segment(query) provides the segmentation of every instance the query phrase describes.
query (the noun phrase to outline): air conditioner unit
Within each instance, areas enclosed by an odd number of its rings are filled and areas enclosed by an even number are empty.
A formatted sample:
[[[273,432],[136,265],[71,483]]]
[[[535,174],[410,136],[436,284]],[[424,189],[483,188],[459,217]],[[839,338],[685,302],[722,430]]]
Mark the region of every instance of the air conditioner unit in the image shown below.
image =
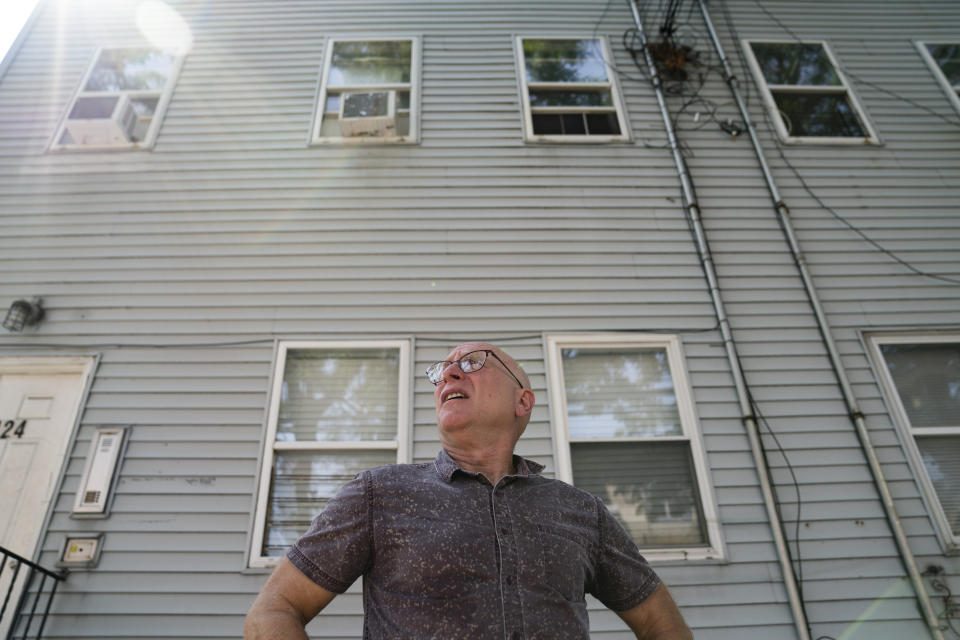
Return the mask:
[[[132,104],[126,95],[118,96],[84,96],[78,97],[64,127],[77,145],[110,145],[127,144],[134,141],[134,132],[138,122],[138,117]]]
[[[380,137],[397,136],[396,121],[396,91],[377,91],[361,93],[341,93],[339,117],[339,121],[342,137],[359,137],[363,136]]]

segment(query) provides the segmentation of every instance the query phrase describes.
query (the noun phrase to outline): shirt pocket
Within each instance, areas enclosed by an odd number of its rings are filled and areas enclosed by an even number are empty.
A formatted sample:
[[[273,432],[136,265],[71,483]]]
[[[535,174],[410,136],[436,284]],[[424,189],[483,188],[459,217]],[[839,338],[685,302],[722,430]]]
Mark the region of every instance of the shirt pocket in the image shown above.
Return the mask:
[[[594,547],[591,542],[576,533],[555,525],[538,523],[536,526],[540,548],[542,577],[546,587],[562,595],[565,600],[572,602],[583,602],[586,585],[594,553]]]

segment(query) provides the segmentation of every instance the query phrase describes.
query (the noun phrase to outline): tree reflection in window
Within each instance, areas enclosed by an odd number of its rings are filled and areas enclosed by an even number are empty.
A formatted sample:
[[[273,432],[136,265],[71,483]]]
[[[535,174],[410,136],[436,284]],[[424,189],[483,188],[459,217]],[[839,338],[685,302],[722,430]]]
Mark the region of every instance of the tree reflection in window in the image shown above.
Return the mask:
[[[750,48],[758,68],[776,108],[776,115],[782,123],[787,136],[802,138],[866,138],[870,135],[853,102],[849,91],[823,45],[818,43],[750,42]]]

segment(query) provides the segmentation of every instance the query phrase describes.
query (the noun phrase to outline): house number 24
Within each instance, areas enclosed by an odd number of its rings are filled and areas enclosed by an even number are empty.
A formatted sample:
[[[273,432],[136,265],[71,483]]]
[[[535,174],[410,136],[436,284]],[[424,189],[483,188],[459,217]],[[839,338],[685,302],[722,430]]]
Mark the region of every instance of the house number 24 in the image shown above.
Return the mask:
[[[18,424],[13,420],[7,420],[2,422],[2,431],[0,431],[0,439],[6,439],[15,436],[18,438],[22,438],[25,431],[26,420],[21,420]]]

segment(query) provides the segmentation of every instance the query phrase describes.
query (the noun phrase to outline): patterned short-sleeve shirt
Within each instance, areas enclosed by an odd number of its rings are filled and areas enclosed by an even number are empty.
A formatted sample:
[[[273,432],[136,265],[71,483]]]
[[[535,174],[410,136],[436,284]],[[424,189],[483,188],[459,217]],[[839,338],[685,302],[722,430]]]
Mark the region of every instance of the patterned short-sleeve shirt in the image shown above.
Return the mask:
[[[364,639],[467,638],[541,639],[588,638],[588,622],[584,593],[591,593],[613,611],[625,611],[645,601],[661,582],[639,552],[635,543],[597,497],[562,482],[538,475],[543,465],[515,456],[516,474],[504,477],[494,486],[481,474],[464,471],[442,449],[434,462],[386,466],[366,471],[344,486],[287,553],[291,562],[318,585],[340,594],[363,575]]]

